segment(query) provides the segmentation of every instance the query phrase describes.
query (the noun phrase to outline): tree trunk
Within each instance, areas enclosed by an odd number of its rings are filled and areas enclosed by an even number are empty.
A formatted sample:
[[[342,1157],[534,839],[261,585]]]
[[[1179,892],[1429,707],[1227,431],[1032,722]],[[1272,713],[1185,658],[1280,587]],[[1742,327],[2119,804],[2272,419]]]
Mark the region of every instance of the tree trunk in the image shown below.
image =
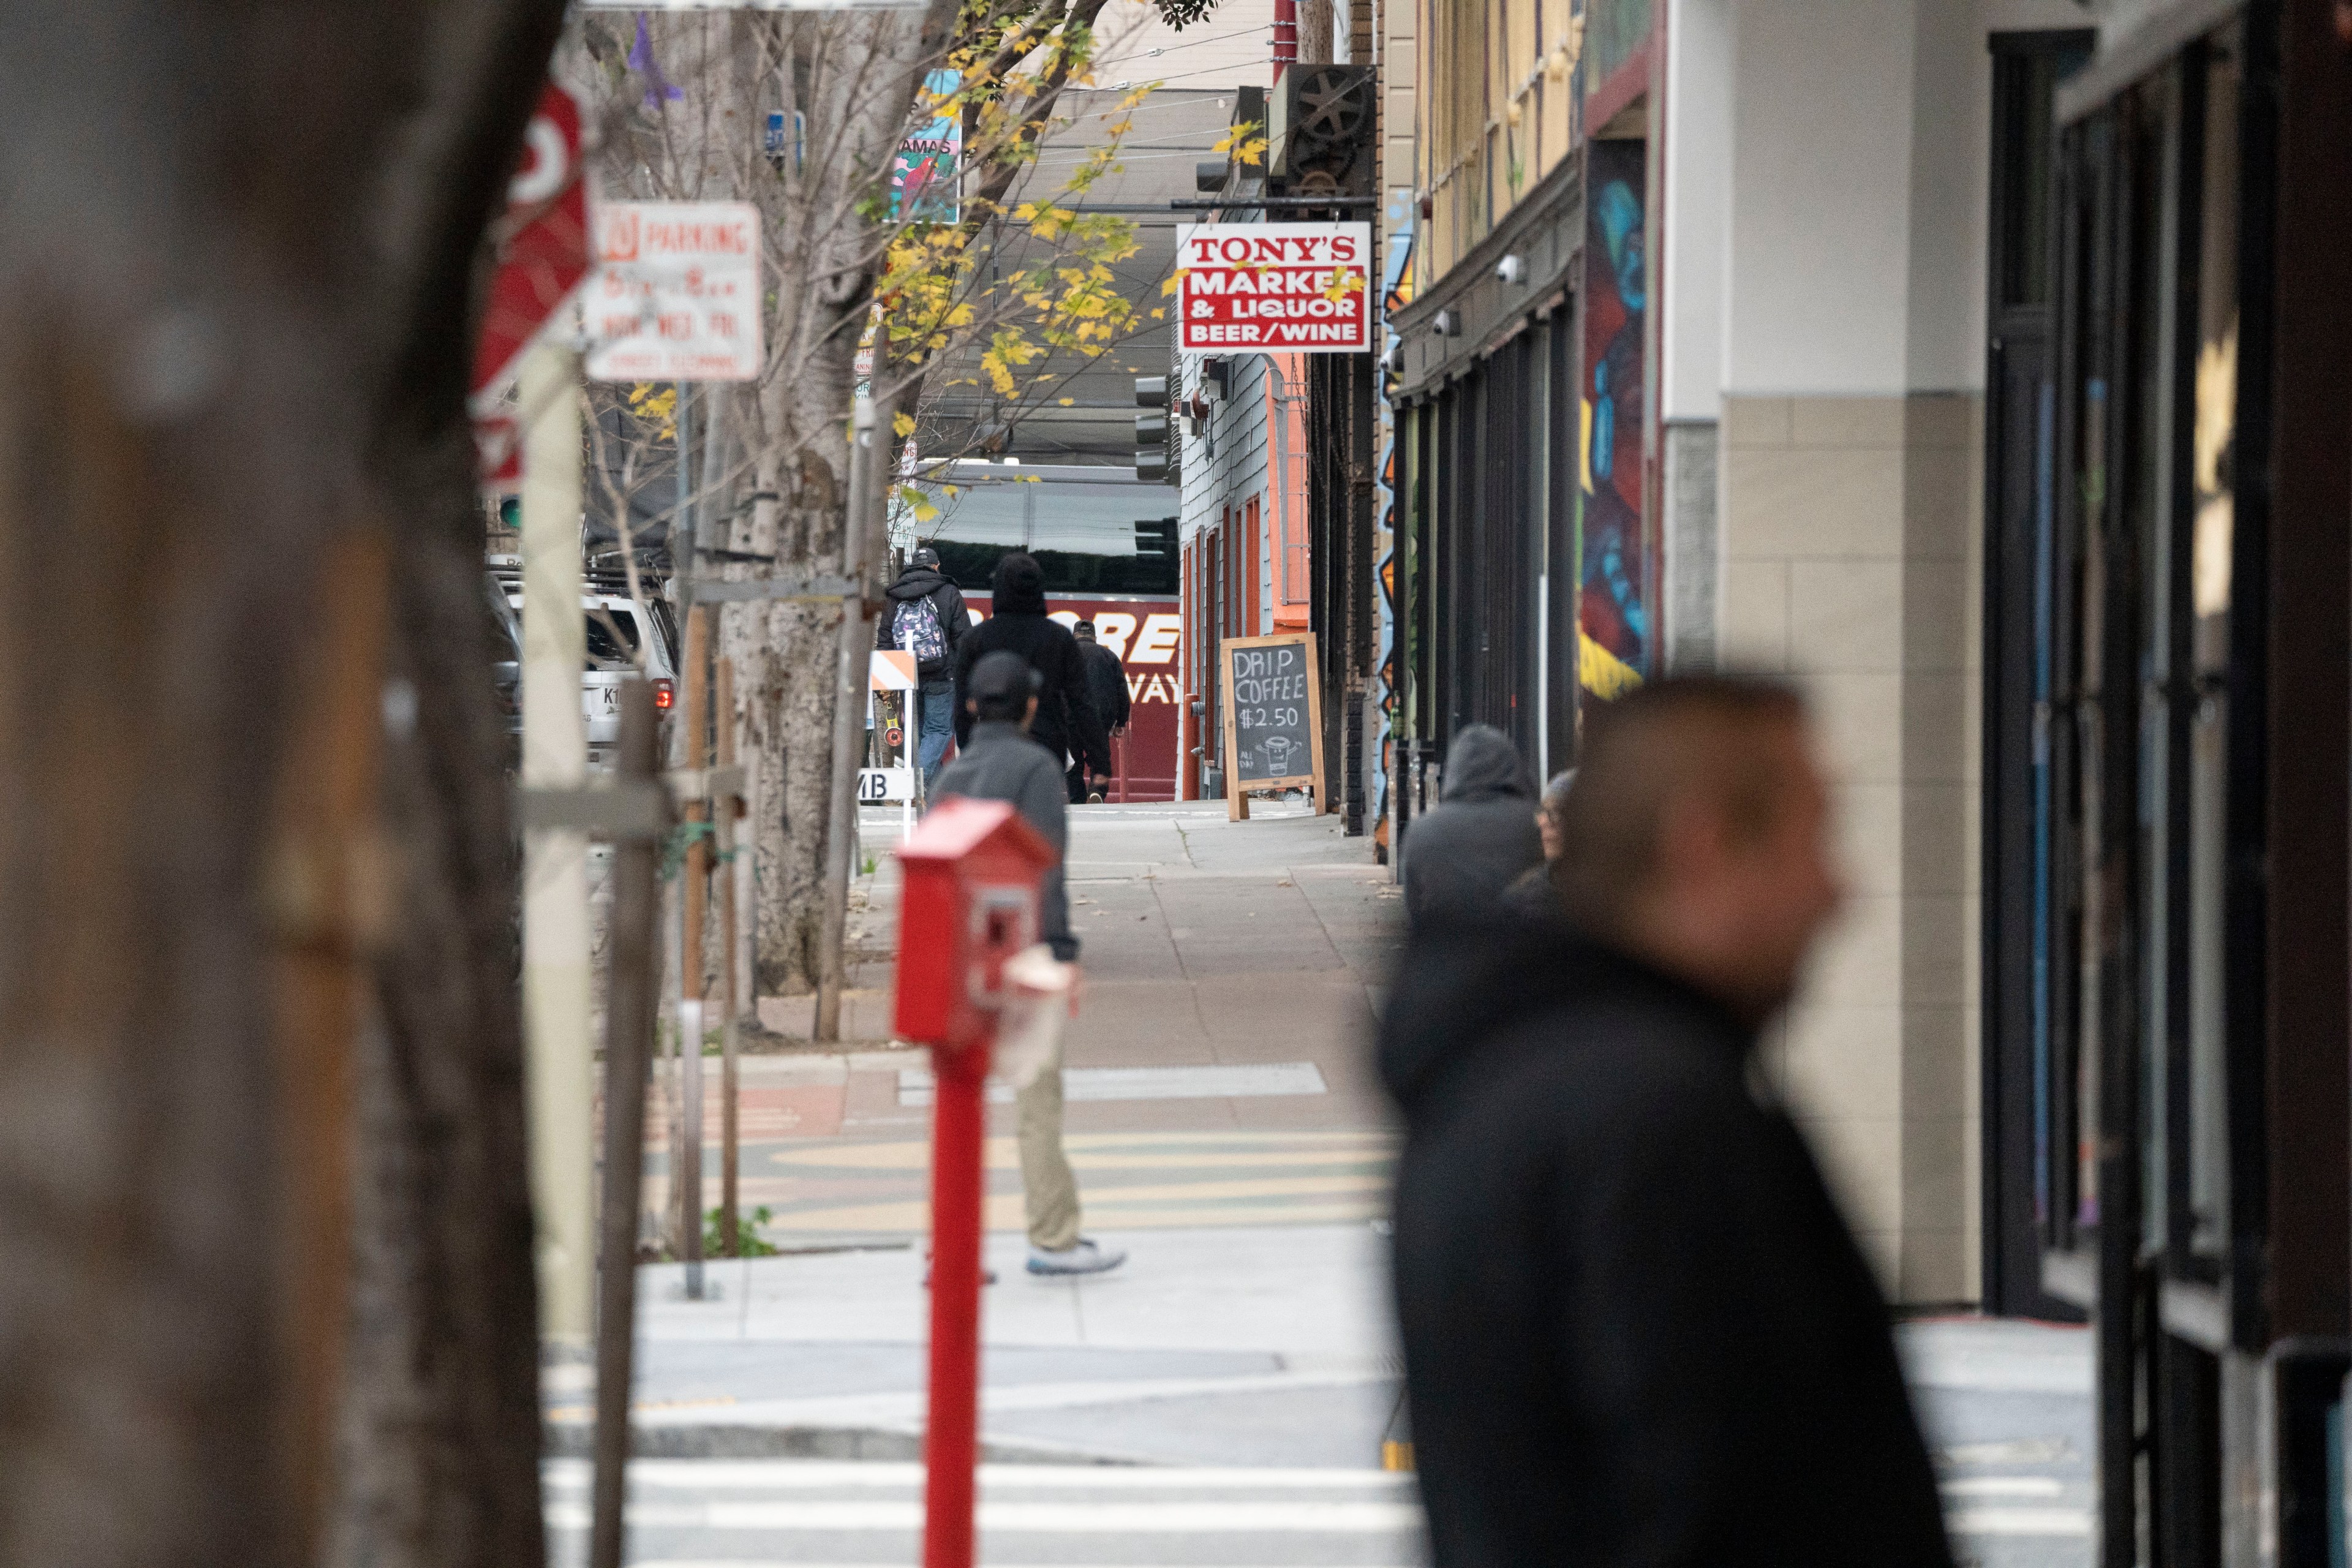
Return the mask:
[[[737,549],[775,556],[784,574],[840,572],[856,351],[869,306],[877,226],[857,205],[886,181],[924,68],[954,11],[936,0],[931,12],[740,18],[728,59],[775,62],[788,105],[804,112],[808,127],[804,163],[738,185],[766,212],[778,306],[772,326],[778,373],[745,400],[741,440],[756,453],[758,502],[739,527]],[[729,607],[721,647],[737,666],[739,750],[754,778],[750,838],[756,865],[755,984],[745,995],[808,993],[817,982],[840,607],[823,604],[784,602]],[[734,77],[730,89],[741,104],[760,102],[759,83]]]
[[[482,614],[480,539],[465,414],[474,269],[561,16],[554,0],[394,0],[371,7],[81,0],[18,25],[0,56],[0,576],[19,613],[10,679],[0,686],[0,1563],[276,1568],[316,1562],[520,1568],[541,1562],[534,1296],[512,942],[513,875]]]

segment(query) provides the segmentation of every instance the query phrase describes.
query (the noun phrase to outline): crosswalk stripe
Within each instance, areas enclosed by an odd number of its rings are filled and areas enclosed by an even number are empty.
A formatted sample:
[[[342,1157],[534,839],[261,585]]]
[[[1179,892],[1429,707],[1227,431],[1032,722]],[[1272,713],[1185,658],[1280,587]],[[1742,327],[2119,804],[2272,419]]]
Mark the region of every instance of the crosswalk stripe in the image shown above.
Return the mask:
[[[982,1489],[1086,1489],[1117,1491],[1191,1489],[1405,1489],[1414,1483],[1410,1473],[1334,1468],[1259,1469],[1115,1465],[992,1464],[978,1468]],[[927,1474],[919,1463],[882,1461],[663,1459],[640,1458],[630,1461],[627,1473],[635,1485],[674,1489],[820,1489],[827,1487],[918,1489]],[[590,1484],[593,1467],[584,1459],[555,1459],[542,1467],[545,1481],[557,1488],[583,1488]]]
[[[1305,1500],[1273,1502],[1219,1500],[1165,1503],[1024,1502],[981,1501],[976,1507],[977,1527],[986,1532],[1057,1534],[1228,1534],[1232,1533],[1388,1534],[1419,1531],[1423,1518],[1417,1506],[1402,1502]],[[794,1500],[630,1504],[626,1520],[637,1528],[863,1532],[918,1531],[923,1523],[923,1505],[915,1500]],[[591,1510],[583,1503],[556,1502],[544,1509],[549,1527],[574,1531],[588,1528]]]
[[[2062,1495],[2063,1488],[2058,1479],[2048,1477],[2012,1477],[1962,1478],[1942,1481],[1939,1488],[1947,1497],[1977,1496],[2007,1496],[2053,1498]]]
[[[1121,1102],[1166,1100],[1319,1096],[1328,1091],[1319,1068],[1311,1062],[1263,1064],[1205,1064],[1186,1066],[1066,1068],[1063,1073],[1065,1100],[1069,1102]],[[932,1105],[935,1092],[931,1072],[921,1068],[904,1068],[898,1073],[898,1104],[903,1108]],[[1010,1085],[992,1085],[988,1096],[992,1102],[1010,1103],[1015,1097]]]
[[[1953,1534],[1964,1537],[2026,1537],[2084,1538],[2092,1534],[2092,1521],[2088,1510],[2058,1509],[1961,1509],[1947,1514],[1948,1528]]]

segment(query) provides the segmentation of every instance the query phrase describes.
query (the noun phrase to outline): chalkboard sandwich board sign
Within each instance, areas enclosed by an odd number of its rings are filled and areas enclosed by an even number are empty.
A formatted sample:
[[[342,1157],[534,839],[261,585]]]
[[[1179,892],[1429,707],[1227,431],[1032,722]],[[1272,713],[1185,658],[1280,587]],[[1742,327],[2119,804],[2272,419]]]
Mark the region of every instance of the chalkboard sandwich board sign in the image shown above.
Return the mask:
[[[1331,809],[1324,795],[1324,765],[1318,654],[1313,633],[1294,633],[1223,639],[1219,645],[1228,817],[1236,821],[1247,817],[1247,791],[1305,788],[1314,791],[1319,812]]]

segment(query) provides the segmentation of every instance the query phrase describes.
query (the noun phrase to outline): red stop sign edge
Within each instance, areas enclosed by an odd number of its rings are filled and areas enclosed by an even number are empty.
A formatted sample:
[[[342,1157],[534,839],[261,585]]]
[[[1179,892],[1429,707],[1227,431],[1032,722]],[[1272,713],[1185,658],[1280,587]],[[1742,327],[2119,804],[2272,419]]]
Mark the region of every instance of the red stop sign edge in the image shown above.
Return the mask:
[[[583,113],[578,99],[558,83],[546,83],[526,134],[527,162],[510,183],[509,195],[525,198],[509,205],[503,225],[509,227],[487,300],[474,361],[471,396],[478,411],[514,373],[520,357],[544,326],[579,289],[591,269],[586,190],[581,169]],[[551,153],[565,162],[560,174],[547,168]]]

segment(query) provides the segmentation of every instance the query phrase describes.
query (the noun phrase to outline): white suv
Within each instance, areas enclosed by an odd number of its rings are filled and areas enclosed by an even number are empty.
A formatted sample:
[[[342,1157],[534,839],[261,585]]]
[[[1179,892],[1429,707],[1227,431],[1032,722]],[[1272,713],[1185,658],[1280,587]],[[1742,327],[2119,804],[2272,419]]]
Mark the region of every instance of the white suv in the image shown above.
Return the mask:
[[[669,605],[666,600],[648,600],[645,607],[654,620],[650,637],[641,623],[637,605],[625,595],[591,593],[583,596],[587,639],[587,659],[583,679],[583,702],[591,766],[609,766],[615,761],[620,725],[619,687],[636,668],[640,646],[646,651],[646,672],[652,685],[656,710],[667,720],[674,707],[677,694],[677,659],[669,629]]]
[[[649,639],[635,604],[625,595],[591,590],[583,598],[587,655],[583,678],[583,706],[591,766],[610,766],[616,759],[619,726],[619,686],[636,668],[636,654],[642,646],[646,651],[646,671],[652,683],[656,709],[667,721],[677,700],[678,654],[671,607],[666,599],[650,598],[645,607],[654,623]],[[494,556],[490,566],[518,617],[521,612],[519,561]]]

